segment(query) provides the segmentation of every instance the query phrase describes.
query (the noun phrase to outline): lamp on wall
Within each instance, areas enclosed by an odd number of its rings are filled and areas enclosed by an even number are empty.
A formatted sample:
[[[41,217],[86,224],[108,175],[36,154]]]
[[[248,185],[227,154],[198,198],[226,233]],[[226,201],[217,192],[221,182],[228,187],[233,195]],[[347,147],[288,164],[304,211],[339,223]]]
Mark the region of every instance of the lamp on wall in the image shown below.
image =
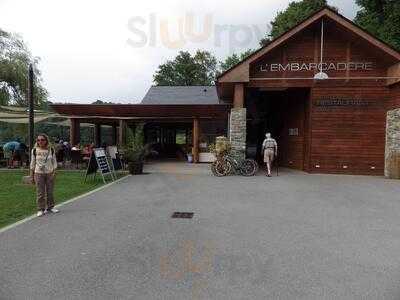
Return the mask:
[[[319,73],[315,74],[314,79],[319,80],[324,80],[329,79],[329,78],[328,74],[322,71],[323,57],[324,36],[324,21],[322,18],[321,29],[321,42],[320,59],[320,63],[319,67],[320,71]]]
[[[329,79],[329,77],[326,73],[321,71],[322,72],[320,72],[316,74],[315,73],[314,79],[319,80],[324,80]]]

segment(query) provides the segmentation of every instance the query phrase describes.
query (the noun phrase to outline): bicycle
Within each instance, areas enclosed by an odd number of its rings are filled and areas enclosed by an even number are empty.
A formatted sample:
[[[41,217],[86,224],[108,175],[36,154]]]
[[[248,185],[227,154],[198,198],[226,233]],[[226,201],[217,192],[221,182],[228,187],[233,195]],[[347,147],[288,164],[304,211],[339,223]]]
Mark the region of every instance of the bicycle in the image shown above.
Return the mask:
[[[232,173],[235,174],[240,174],[243,176],[253,176],[257,173],[258,169],[258,165],[256,161],[252,159],[238,159],[230,155],[224,155],[212,163],[211,168],[213,174],[219,177],[226,176]]]

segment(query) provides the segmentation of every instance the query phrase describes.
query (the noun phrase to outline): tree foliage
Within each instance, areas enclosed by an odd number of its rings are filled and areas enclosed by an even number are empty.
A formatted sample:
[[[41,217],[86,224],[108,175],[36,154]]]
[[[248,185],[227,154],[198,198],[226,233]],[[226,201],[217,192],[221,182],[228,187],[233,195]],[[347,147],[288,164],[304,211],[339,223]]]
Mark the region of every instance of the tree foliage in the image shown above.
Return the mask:
[[[215,79],[217,68],[217,60],[210,52],[198,50],[193,56],[188,52],[181,50],[174,60],[170,60],[159,66],[154,76],[154,82],[158,85],[174,86],[207,85],[212,85]]]
[[[358,12],[354,21],[360,26],[372,34],[378,37],[400,51],[400,0],[356,0],[356,2],[362,9]]]
[[[115,104],[112,102],[103,101],[99,99],[95,101],[90,104]]]
[[[231,68],[238,63],[246,58],[253,53],[254,53],[255,50],[251,49],[249,49],[239,54],[234,53],[226,58],[222,62],[221,60],[219,64],[220,68],[220,72],[222,73]]]
[[[271,30],[260,42],[261,46],[268,44],[272,40],[279,36],[293,27],[306,19],[311,15],[317,11],[328,5],[327,0],[303,0],[296,2],[291,2],[287,8],[283,11],[279,12],[275,18],[271,23]],[[332,8],[336,10],[336,8],[330,7]]]
[[[26,97],[27,93],[28,73],[29,64],[32,63],[33,65],[35,77],[35,92],[34,96],[36,100],[36,104],[39,108],[45,106],[48,94],[45,88],[42,86],[40,69],[38,69],[39,57],[33,57],[21,37],[15,34],[9,33],[0,29],[0,105],[6,105],[11,104],[21,106],[27,106],[27,101]]]

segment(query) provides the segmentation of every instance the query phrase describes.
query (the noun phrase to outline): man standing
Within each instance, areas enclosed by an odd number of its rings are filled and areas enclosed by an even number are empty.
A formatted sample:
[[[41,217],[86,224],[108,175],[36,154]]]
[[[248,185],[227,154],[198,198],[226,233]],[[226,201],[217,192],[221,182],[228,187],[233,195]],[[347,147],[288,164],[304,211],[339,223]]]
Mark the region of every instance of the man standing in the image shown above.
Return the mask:
[[[266,163],[267,168],[267,172],[266,176],[271,177],[271,166],[274,159],[276,158],[278,149],[276,140],[272,138],[270,133],[266,133],[266,137],[262,145],[262,151],[264,159],[264,163]]]

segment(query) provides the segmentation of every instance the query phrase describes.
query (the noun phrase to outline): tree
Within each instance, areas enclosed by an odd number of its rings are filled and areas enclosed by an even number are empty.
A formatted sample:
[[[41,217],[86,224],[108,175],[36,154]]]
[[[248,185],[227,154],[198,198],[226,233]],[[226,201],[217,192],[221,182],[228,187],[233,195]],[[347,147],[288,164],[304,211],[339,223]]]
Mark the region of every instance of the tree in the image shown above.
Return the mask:
[[[198,50],[193,56],[188,52],[181,50],[174,60],[170,60],[158,67],[158,69],[153,77],[154,81],[157,85],[164,85],[168,86],[179,85],[187,86],[192,85],[212,85],[214,82],[216,74],[217,60],[210,52]]]
[[[115,104],[113,102],[109,102],[103,101],[99,99],[95,101],[90,104]]]
[[[267,44],[279,36],[293,27],[306,19],[311,15],[317,11],[327,6],[327,0],[303,0],[298,2],[291,2],[287,8],[283,11],[279,12],[275,18],[271,23],[271,31],[260,41],[260,45],[263,46]],[[331,7],[331,8],[336,10],[336,8]]]
[[[362,9],[358,12],[354,21],[361,27],[391,45],[400,51],[400,1],[396,0],[356,0],[356,2]]]
[[[255,50],[251,49],[249,49],[239,54],[233,53],[232,55],[227,57],[224,61],[220,61],[219,64],[220,68],[220,72],[222,73],[231,68],[246,58],[253,53],[254,53]]]
[[[33,65],[35,77],[35,92],[34,96],[37,101],[36,105],[41,108],[46,102],[48,94],[46,90],[42,85],[41,80],[41,74],[38,68],[39,58],[37,57],[33,57],[26,45],[20,36],[6,32],[0,29],[0,104],[5,105],[12,104],[20,106],[27,106],[27,101],[26,97],[27,91],[28,72],[29,64],[32,63]]]

